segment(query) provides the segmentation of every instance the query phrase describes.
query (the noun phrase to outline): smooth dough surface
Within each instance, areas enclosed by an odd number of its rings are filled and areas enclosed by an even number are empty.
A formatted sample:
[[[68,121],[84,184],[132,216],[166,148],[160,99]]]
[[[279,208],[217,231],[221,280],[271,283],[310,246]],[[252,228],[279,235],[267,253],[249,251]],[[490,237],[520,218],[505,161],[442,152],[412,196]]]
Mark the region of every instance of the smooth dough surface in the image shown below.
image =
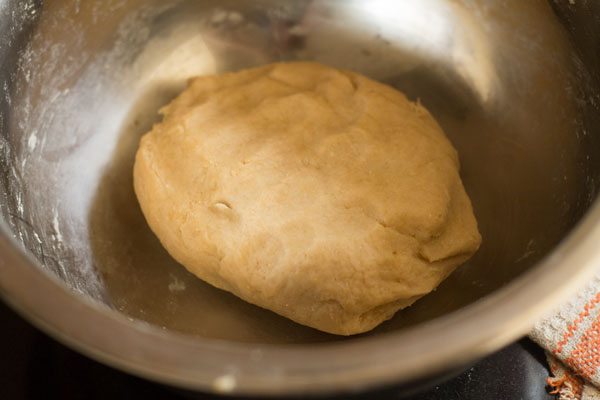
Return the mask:
[[[348,335],[368,331],[437,287],[439,283],[478,249],[481,239],[469,199],[460,180],[458,154],[428,111],[392,88],[352,72],[338,70],[315,63],[300,62],[275,64],[228,74],[194,78],[185,91],[161,111],[165,118],[141,139],[134,168],[135,191],[149,225],[172,256],[202,280],[302,324],[330,333]]]

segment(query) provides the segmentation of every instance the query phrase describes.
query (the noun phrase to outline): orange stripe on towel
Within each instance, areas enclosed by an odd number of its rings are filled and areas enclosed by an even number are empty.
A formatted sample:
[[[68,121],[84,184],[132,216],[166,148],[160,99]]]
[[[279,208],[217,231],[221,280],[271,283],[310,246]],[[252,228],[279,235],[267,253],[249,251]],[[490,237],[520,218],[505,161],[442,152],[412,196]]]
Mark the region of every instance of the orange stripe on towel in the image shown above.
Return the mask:
[[[600,291],[589,302],[585,304],[584,309],[572,323],[568,325],[563,337],[554,350],[554,354],[560,354],[565,346],[568,342],[571,337],[573,336],[579,325],[585,318],[589,316],[590,312],[600,301]]]
[[[589,380],[596,374],[600,365],[600,316],[594,320],[592,324],[584,333],[574,349],[565,361],[570,366],[583,377]]]

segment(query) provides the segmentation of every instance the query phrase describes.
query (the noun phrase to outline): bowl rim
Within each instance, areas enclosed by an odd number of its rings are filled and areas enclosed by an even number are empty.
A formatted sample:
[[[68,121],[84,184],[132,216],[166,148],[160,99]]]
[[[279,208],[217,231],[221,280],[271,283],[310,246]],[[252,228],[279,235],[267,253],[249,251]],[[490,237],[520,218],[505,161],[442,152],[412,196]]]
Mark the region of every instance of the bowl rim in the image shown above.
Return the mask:
[[[449,314],[399,331],[330,343],[285,345],[241,343],[212,339],[202,339],[181,333],[169,332],[148,323],[130,318],[71,289],[50,272],[43,269],[14,237],[4,221],[0,224],[0,296],[33,324],[61,342],[92,358],[127,372],[165,384],[191,390],[248,395],[317,394],[357,391],[379,386],[405,384],[464,365],[501,348],[525,334],[537,320],[584,283],[600,265],[600,201],[596,200],[582,219],[553,251],[539,262],[503,287],[475,302]]]

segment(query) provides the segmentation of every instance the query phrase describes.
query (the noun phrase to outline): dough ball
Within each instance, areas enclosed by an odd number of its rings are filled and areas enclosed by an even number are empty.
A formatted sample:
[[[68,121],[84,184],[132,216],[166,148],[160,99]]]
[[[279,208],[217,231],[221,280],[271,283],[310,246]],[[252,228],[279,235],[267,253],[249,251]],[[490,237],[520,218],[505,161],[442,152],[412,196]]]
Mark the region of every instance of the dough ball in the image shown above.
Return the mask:
[[[428,293],[477,250],[481,240],[471,205],[460,179],[457,152],[427,110],[394,89],[360,75],[312,63],[300,62],[269,65],[234,73],[195,78],[181,95],[163,109],[164,120],[142,138],[134,167],[134,188],[148,223],[170,254],[200,279],[297,322],[330,333],[348,335],[368,331]]]

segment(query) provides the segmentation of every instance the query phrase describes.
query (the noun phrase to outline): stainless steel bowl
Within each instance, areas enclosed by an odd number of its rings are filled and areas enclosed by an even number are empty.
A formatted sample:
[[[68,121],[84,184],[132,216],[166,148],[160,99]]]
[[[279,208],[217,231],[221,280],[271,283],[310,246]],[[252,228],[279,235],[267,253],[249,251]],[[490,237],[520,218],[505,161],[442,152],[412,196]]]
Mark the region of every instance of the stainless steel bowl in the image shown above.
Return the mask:
[[[358,390],[378,385],[410,382],[471,361],[526,333],[534,321],[585,280],[600,262],[600,205],[595,201],[600,181],[600,165],[599,6],[583,1],[493,0],[220,0],[146,0],[68,1],[0,0],[0,185],[1,189],[0,288],[3,298],[39,326],[90,356],[142,376],[185,388],[250,394],[313,393]],[[243,302],[194,278],[168,256],[146,225],[132,190],[132,160],[139,138],[157,119],[157,109],[176,95],[190,76],[245,68],[274,61],[306,59],[355,70],[396,87],[428,106],[460,152],[463,178],[475,208],[483,238],[481,250],[433,293],[369,334],[344,339],[311,330]]]

